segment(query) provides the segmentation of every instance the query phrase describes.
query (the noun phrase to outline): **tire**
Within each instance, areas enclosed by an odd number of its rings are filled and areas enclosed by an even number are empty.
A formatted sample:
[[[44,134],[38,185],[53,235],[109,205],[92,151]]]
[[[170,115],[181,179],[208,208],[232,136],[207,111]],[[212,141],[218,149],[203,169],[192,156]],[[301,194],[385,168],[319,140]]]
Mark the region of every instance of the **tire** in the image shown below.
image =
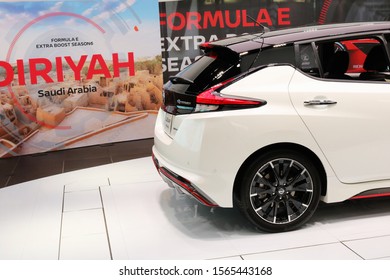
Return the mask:
[[[239,197],[237,205],[244,214],[258,229],[268,232],[281,232],[293,230],[299,228],[311,218],[318,206],[321,192],[321,182],[319,173],[310,159],[297,151],[279,149],[281,150],[270,151],[265,153],[251,162],[244,172],[240,184]]]

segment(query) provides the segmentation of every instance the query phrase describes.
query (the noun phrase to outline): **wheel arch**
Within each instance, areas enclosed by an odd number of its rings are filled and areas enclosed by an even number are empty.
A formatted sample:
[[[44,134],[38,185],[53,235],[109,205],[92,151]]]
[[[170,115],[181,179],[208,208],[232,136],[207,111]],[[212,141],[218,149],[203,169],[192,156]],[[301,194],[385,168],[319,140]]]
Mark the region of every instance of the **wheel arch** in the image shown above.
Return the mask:
[[[242,178],[244,172],[246,168],[253,160],[261,154],[269,151],[274,150],[287,149],[301,152],[303,154],[310,159],[317,168],[319,172],[320,176],[321,184],[321,196],[325,196],[327,192],[327,177],[325,169],[321,161],[315,153],[306,147],[298,144],[292,143],[275,143],[277,144],[272,144],[264,147],[258,150],[249,156],[240,167],[238,172],[235,178],[233,189],[233,193],[234,201],[237,201],[237,197],[239,199],[240,182]]]

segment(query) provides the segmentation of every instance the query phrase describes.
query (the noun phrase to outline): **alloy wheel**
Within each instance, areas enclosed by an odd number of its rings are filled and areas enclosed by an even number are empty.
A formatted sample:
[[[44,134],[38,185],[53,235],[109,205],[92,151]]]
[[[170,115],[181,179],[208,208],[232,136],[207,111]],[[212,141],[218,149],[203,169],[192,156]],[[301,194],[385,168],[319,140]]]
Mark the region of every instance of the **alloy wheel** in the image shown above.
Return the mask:
[[[276,225],[281,224],[291,223],[300,218],[307,210],[313,199],[313,181],[307,169],[300,162],[287,158],[280,158],[266,162],[255,174],[250,184],[249,191],[250,202],[253,209],[259,218],[268,223]]]

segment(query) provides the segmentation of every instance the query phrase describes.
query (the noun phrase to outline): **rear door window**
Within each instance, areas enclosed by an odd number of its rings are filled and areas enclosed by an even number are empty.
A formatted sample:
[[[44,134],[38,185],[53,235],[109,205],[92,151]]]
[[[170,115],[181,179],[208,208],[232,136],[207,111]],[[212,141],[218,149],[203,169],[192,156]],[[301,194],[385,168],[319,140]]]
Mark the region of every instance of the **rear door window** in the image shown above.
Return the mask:
[[[324,74],[323,77],[327,79],[335,79],[367,81],[386,81],[388,75],[387,73],[390,69],[390,65],[383,39],[381,36],[366,37],[342,38],[332,41],[317,42],[318,52]]]

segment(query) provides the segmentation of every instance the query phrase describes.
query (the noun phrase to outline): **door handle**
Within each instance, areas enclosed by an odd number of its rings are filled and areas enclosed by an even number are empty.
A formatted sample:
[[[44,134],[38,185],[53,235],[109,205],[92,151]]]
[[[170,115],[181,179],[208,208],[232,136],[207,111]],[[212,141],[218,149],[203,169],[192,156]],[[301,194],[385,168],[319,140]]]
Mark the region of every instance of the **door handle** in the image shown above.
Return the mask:
[[[314,100],[310,100],[304,101],[304,105],[308,106],[323,105],[330,105],[337,104],[337,102],[332,100],[320,100],[316,99]]]

